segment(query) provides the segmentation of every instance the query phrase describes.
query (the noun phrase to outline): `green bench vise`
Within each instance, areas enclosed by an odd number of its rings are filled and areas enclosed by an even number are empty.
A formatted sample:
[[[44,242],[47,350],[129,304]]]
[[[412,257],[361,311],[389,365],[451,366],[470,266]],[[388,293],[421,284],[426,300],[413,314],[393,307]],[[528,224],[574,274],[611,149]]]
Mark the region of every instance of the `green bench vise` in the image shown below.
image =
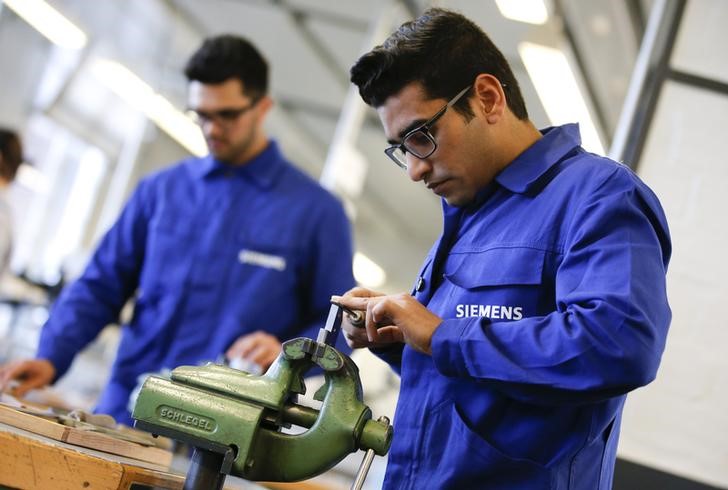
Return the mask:
[[[230,474],[254,481],[290,482],[307,479],[327,471],[349,454],[362,448],[366,453],[352,488],[360,488],[375,454],[383,456],[389,451],[393,431],[386,416],[373,421],[371,410],[365,405],[357,366],[350,358],[332,347],[340,327],[342,311],[338,305],[332,305],[327,324],[317,339],[299,338],[285,342],[280,355],[264,375],[257,376],[222,365],[210,364],[200,367],[181,366],[173,370],[170,379],[151,376],[144,383],[133,411],[136,428],[184,442],[195,448],[184,488],[189,490],[222,488],[226,475]],[[303,375],[315,365],[323,370],[325,381],[313,398],[321,402],[320,410],[296,404],[297,395],[306,393]],[[307,430],[300,433],[283,432],[293,424]]]

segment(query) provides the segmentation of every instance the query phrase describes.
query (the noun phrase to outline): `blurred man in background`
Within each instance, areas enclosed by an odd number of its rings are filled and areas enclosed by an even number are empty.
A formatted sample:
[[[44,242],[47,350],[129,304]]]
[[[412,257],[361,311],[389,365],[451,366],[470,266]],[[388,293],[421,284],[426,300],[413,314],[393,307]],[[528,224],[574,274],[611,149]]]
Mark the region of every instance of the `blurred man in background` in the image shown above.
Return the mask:
[[[120,344],[109,382],[100,397],[96,410],[113,415],[119,422],[131,423],[126,403],[141,374],[214,359],[224,353],[228,359],[243,359],[265,370],[281,352],[281,341],[297,336],[315,337],[328,312],[330,295],[353,287],[350,225],[338,200],[290,164],[264,130],[264,121],[273,104],[268,92],[268,68],[265,59],[249,41],[229,34],[206,39],[186,64],[189,108],[204,132],[210,153],[206,158],[190,158],[142,180],[115,224],[104,237],[82,276],[62,293],[42,331],[37,358],[0,367],[0,387],[16,379],[15,395],[53,382],[66,372],[76,354],[98,335],[103,326],[116,321],[125,302],[136,294],[133,318],[123,329]]]

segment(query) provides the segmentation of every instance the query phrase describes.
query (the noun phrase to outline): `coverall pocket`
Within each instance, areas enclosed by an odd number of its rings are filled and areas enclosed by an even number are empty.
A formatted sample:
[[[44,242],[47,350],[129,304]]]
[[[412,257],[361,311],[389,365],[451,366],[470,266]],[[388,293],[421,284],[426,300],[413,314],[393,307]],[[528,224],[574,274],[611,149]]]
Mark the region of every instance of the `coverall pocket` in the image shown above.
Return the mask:
[[[421,477],[418,488],[447,489],[477,489],[481,488],[510,490],[538,488],[547,490],[551,488],[549,470],[539,463],[526,459],[513,458],[496,448],[469,427],[454,404],[448,402],[438,408],[429,418],[422,447],[422,466],[419,473]]]
[[[441,295],[448,309],[452,309],[449,317],[459,318],[470,317],[486,317],[496,320],[516,321],[529,316],[542,314],[553,306],[553,295],[543,277],[544,271],[545,251],[526,247],[509,247],[467,252],[453,254],[453,259],[448,262],[444,276]]]
[[[452,254],[456,258],[449,263],[444,276],[451,282],[463,288],[470,289],[491,286],[520,285],[531,285],[540,284],[542,280],[545,253],[543,250],[521,247],[504,247],[482,251]]]

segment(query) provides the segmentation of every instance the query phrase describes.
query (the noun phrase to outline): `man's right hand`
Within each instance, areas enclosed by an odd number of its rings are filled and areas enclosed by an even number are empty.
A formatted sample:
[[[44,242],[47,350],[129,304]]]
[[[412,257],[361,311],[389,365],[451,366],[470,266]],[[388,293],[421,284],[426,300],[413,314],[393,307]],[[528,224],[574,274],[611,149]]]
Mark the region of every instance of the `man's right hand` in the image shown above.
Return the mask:
[[[366,312],[364,329],[355,327],[344,317],[342,328],[348,344],[353,348],[367,347],[372,348],[380,348],[395,343],[405,343],[419,352],[431,355],[432,336],[443,320],[429,310],[411,295],[404,293],[385,295],[363,288],[355,288],[340,296],[334,296],[331,300],[350,309]]]
[[[53,380],[57,371],[51,362],[45,359],[36,359],[34,360],[24,360],[14,361],[0,366],[0,392],[8,391],[12,396],[21,397],[31,390],[44,387],[50,384]],[[15,381],[19,382],[16,386],[12,387],[10,382]]]
[[[384,329],[389,335],[378,336],[377,341],[370,340],[367,332],[367,328],[353,326],[349,321],[347,315],[343,314],[342,329],[346,342],[352,349],[363,348],[380,348],[389,346],[390,344],[404,341],[402,337],[395,331],[396,327]],[[361,287],[356,287],[346,292],[343,296],[332,296],[332,300],[354,310],[362,311],[365,315],[365,321],[370,323],[369,329],[375,329],[389,323],[387,318],[380,318],[378,322],[372,322],[373,316],[368,307],[367,299],[380,299],[385,297],[385,294]]]

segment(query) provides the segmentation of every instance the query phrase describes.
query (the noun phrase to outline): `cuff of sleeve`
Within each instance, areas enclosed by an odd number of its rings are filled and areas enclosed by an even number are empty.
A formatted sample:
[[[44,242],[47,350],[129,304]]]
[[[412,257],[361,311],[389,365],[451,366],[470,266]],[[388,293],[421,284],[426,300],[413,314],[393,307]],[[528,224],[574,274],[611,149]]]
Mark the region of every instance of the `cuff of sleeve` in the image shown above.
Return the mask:
[[[40,346],[36,354],[36,358],[48,360],[54,367],[56,371],[54,379],[52,381],[53,384],[67,372],[72,362],[72,358],[58,354],[51,349],[48,349]]]
[[[396,344],[390,347],[376,348],[369,348],[370,351],[378,357],[398,370],[401,363],[404,344]]]
[[[478,320],[478,318],[468,318],[464,319],[448,319],[443,321],[434,333],[431,342],[431,348],[433,361],[437,370],[445,376],[454,377],[467,375],[467,368],[460,344],[460,340],[466,330],[473,322]]]

